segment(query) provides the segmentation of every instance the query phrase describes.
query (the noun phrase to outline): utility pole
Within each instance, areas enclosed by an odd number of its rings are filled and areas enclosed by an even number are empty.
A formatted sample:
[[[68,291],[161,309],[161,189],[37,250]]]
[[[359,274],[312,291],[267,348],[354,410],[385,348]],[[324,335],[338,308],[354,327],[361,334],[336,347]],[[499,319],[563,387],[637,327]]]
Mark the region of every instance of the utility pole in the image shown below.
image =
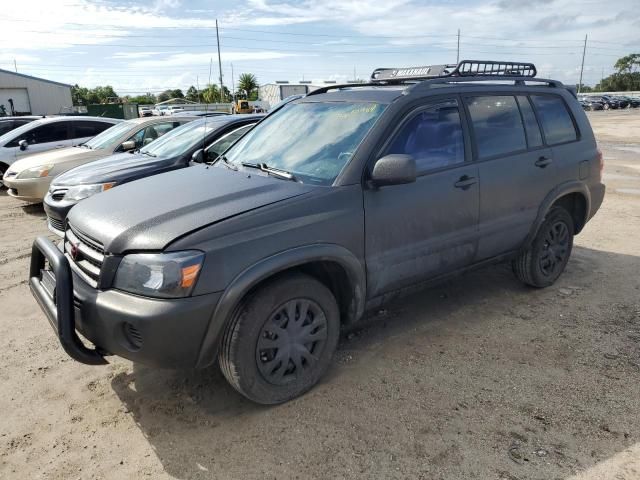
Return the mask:
[[[356,82],[357,80],[356,72],[356,68],[354,64],[353,75],[353,81]]]
[[[585,35],[584,45],[583,50],[581,66],[579,83],[578,86],[577,93],[580,94],[582,86],[583,73],[584,67],[584,63],[586,51],[587,41],[587,35]]]
[[[16,73],[18,73],[16,60],[14,57],[14,68]]]
[[[221,104],[225,102],[222,102],[223,98],[223,85],[222,70],[221,63],[220,44],[219,37],[218,22],[216,18],[216,31],[217,43],[218,57],[219,65],[220,79],[219,77],[220,83],[220,94]]]
[[[199,85],[199,78],[197,75],[196,80],[196,85],[198,97],[198,103],[200,104],[202,103],[201,99],[201,95]]]
[[[457,55],[456,64],[460,63],[459,62],[460,54],[460,29],[458,29],[457,34]]]
[[[235,87],[234,72],[233,65],[231,62],[231,66],[232,84],[232,95],[234,106],[236,101]]]

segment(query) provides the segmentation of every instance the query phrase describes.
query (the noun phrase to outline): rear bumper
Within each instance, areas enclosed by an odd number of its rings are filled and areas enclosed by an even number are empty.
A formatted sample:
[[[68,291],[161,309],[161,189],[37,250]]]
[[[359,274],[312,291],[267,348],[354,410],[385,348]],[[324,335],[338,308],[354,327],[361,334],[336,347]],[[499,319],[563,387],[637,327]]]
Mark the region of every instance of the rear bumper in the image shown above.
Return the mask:
[[[590,220],[600,208],[602,204],[604,197],[606,189],[606,185],[599,183],[594,186],[590,187],[590,194],[591,198],[589,215],[587,220]]]
[[[54,244],[44,237],[39,237],[33,244],[29,285],[32,292],[53,327],[64,350],[73,358],[83,363],[95,365],[106,363],[104,357],[113,354],[141,363],[159,367],[178,368],[192,368],[196,366],[203,340],[215,307],[220,297],[220,293],[177,299],[155,299],[128,294],[114,289],[99,291],[88,285],[71,270],[68,260]],[[55,278],[55,288],[53,296],[49,293],[51,286],[46,282],[45,257],[48,261]],[[87,348],[80,340],[76,332],[80,333],[95,345],[95,349]]]

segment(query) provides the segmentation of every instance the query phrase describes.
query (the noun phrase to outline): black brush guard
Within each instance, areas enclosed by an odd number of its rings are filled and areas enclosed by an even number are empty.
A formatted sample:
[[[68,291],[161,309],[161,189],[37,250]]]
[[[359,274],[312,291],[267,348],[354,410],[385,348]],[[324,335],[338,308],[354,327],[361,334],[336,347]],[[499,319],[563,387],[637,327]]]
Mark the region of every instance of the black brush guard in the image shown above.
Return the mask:
[[[103,356],[98,350],[87,348],[78,337],[75,327],[75,313],[73,299],[73,278],[71,268],[68,260],[62,252],[46,237],[38,237],[34,242],[32,248],[29,279],[29,285],[32,293],[45,313],[63,348],[68,355],[79,362],[91,365],[102,365],[107,363]],[[44,276],[49,276],[51,271],[55,280],[55,284],[46,281]],[[51,270],[45,270],[45,259],[49,262]]]

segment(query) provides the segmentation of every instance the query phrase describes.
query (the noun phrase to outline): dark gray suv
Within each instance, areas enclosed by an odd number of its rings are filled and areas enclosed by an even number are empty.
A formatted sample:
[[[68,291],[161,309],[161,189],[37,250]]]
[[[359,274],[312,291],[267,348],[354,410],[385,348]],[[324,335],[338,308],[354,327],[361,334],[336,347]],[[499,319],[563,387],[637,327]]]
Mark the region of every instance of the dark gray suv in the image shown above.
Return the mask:
[[[214,162],[139,180],[89,198],[70,210],[64,244],[59,248],[42,236],[34,242],[29,284],[69,356],[87,364],[103,364],[107,355],[118,355],[138,362],[167,367],[206,367],[218,360],[225,377],[242,395],[266,405],[286,401],[310,389],[327,370],[337,345],[341,325],[351,324],[398,292],[493,262],[511,261],[517,278],[534,287],[550,286],[562,272],[570,256],[574,237],[598,209],[603,199],[602,158],[587,119],[573,92],[556,81],[536,78],[533,64],[463,61],[459,65],[376,70],[368,84],[325,87],[293,102],[265,118]],[[96,346],[88,349],[78,332]]]

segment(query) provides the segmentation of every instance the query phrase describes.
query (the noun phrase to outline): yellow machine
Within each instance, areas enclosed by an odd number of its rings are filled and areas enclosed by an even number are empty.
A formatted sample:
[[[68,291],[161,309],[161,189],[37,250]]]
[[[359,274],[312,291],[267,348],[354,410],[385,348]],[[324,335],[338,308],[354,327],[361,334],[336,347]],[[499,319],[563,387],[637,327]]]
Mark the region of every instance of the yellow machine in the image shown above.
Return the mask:
[[[239,114],[246,114],[253,113],[253,107],[250,105],[248,100],[237,100],[234,105],[234,113]]]

